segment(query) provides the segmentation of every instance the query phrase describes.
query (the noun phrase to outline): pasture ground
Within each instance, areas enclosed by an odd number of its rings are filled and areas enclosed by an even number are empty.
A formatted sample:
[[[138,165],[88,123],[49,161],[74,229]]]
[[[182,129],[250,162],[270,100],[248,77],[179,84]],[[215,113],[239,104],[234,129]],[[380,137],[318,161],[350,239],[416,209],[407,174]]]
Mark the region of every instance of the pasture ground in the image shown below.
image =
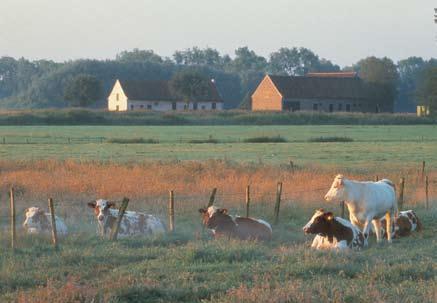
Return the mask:
[[[147,160],[196,160],[223,159],[232,161],[273,164],[287,164],[291,159],[297,164],[307,165],[312,163],[337,165],[340,163],[346,167],[377,167],[390,165],[399,167],[416,163],[426,160],[429,165],[437,165],[437,129],[435,125],[395,126],[338,126],[325,125],[321,126],[20,126],[0,126],[0,157],[4,160],[69,159],[84,161],[139,162]],[[271,137],[280,136],[288,141],[285,143],[244,143],[245,139],[262,136]],[[156,140],[159,144],[129,144],[109,143],[114,139],[133,139]],[[344,137],[352,139],[352,142],[308,142],[312,139],[320,137]],[[219,142],[198,144],[189,142],[207,141],[211,138]]]
[[[285,126],[257,127],[253,126],[163,127],[42,127],[0,127],[0,199],[3,203],[0,211],[0,302],[311,302],[437,302],[437,297],[437,184],[437,134],[433,126]],[[371,243],[368,249],[351,253],[317,252],[309,249],[312,237],[303,235],[301,229],[316,208],[324,207],[339,214],[339,205],[325,203],[322,198],[337,172],[361,180],[387,177],[397,182],[402,175],[406,178],[405,207],[416,210],[425,228],[424,232],[394,241],[393,245]],[[174,234],[152,239],[126,239],[113,243],[95,236],[96,225],[91,210],[85,206],[89,200],[102,197],[119,200],[124,196],[131,198],[129,209],[155,213],[166,222],[168,191],[175,190],[176,230]],[[212,187],[218,187],[216,203],[227,208],[234,214],[244,214],[244,193],[246,185],[251,184],[251,215],[273,222],[273,205],[277,180],[283,182],[283,198],[279,225],[274,227],[274,239],[268,243],[237,241],[212,241],[202,229],[197,209],[205,205]],[[17,222],[21,224],[25,207],[36,205],[46,208],[48,196],[54,197],[57,214],[64,218],[71,231],[70,236],[60,240],[60,250],[54,251],[47,236],[30,237],[19,231],[16,252],[9,250],[7,191],[12,184],[16,188]],[[424,210],[424,188],[420,170],[422,160],[426,160],[426,172],[430,179],[430,210]],[[107,143],[108,138],[140,138],[159,140],[159,144],[127,144]],[[281,135],[288,143],[242,143],[248,137]],[[351,137],[353,142],[309,143],[309,138],[322,137]],[[208,139],[210,135],[218,140],[217,144],[188,144],[191,139]],[[288,165],[291,159],[297,164],[294,170]]]
[[[419,208],[418,213],[425,226],[424,232],[386,244],[377,245],[372,239],[370,248],[357,252],[341,253],[312,251],[309,247],[312,237],[302,235],[301,228],[312,213],[312,209],[290,206],[283,209],[280,223],[275,229],[272,243],[261,243],[241,241],[212,241],[202,232],[196,211],[177,217],[177,230],[176,234],[153,239],[126,239],[113,243],[100,239],[93,234],[94,229],[89,225],[77,227],[74,234],[63,240],[59,251],[54,251],[46,237],[32,237],[21,235],[19,247],[14,254],[6,249],[7,241],[5,232],[1,238],[2,252],[0,256],[0,302],[27,302],[436,302],[437,297],[436,208],[429,212]],[[263,215],[271,221],[270,208],[256,207],[254,215]]]

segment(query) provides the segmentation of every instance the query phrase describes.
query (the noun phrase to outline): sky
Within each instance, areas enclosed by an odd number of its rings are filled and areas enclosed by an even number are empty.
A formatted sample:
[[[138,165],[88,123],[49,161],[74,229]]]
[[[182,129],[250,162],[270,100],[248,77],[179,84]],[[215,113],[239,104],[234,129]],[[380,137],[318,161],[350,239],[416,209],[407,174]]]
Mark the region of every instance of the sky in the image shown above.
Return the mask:
[[[437,25],[433,22],[434,9],[437,5],[435,0],[412,1],[408,0],[273,0],[266,1],[256,0],[124,0],[0,0],[0,56],[24,57],[30,59],[48,59],[59,61],[83,58],[112,59],[119,52],[135,48],[150,49],[163,56],[171,56],[175,51],[197,46],[201,48],[210,47],[232,56],[237,47],[245,46],[266,57],[281,47],[308,47],[320,56],[342,66],[350,65],[367,56],[388,57],[395,61],[412,56],[437,57]]]

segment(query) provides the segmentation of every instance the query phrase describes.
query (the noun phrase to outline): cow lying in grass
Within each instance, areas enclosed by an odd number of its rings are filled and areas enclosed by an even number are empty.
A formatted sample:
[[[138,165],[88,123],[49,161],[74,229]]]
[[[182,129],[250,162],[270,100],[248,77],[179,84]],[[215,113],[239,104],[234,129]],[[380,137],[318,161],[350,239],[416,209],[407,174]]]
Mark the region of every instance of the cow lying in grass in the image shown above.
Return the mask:
[[[382,240],[381,233],[381,223],[380,218],[385,215],[386,219],[387,240],[391,243],[392,233],[392,221],[397,211],[397,200],[395,194],[394,184],[389,180],[383,179],[377,182],[364,182],[349,180],[341,175],[337,175],[334,180],[330,189],[325,196],[325,201],[344,201],[348,208],[350,216],[350,220],[352,224],[358,227],[363,227],[363,234],[367,237],[371,228],[370,223],[373,223],[378,243]]]
[[[316,234],[311,247],[317,249],[346,249],[350,248],[355,249],[360,249],[367,246],[367,241],[360,229],[353,225],[348,221],[339,217],[334,217],[333,212],[326,212],[322,209],[318,209],[308,223],[303,227],[303,231],[307,234]]]
[[[45,212],[41,209],[37,207],[31,207],[25,210],[25,220],[23,224],[23,228],[25,229],[28,234],[40,234],[49,233],[52,231],[51,224],[51,214]],[[68,231],[66,225],[62,219],[55,215],[56,230],[58,235],[66,235]]]
[[[223,237],[240,239],[241,240],[270,240],[272,235],[272,229],[269,223],[260,219],[241,217],[231,217],[228,213],[227,209],[219,208],[211,206],[206,209],[198,209],[202,216],[203,225],[209,229],[211,229],[215,238]]]
[[[422,230],[422,225],[419,219],[416,214],[413,210],[408,210],[404,211],[400,211],[397,218],[394,221],[392,225],[392,238],[396,238],[408,236],[413,232]],[[382,231],[382,235],[386,235],[386,231],[384,227],[386,224],[385,218],[381,218]]]
[[[139,212],[130,211],[126,211],[121,222],[118,234],[119,237],[124,237],[138,235],[145,235],[147,236],[165,233],[165,228],[162,222],[157,217]],[[115,226],[119,211],[110,207],[115,207],[115,203],[102,199],[101,199],[87,203],[89,207],[94,209],[95,215],[98,222],[99,233],[103,236],[108,235],[114,226]]]

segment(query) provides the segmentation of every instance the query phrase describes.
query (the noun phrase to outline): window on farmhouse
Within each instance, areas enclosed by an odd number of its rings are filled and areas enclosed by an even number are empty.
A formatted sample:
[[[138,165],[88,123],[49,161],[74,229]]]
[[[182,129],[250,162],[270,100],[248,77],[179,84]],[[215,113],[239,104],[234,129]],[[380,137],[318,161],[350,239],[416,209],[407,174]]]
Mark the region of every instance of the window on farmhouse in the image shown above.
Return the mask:
[[[150,104],[148,104],[147,106],[147,110],[148,108],[149,110],[152,109],[152,105]]]
[[[216,108],[216,104],[214,101],[212,104],[212,109],[215,110]]]
[[[329,112],[333,112],[334,108],[334,105],[333,104],[329,104]]]
[[[350,104],[346,104],[346,112],[350,112],[351,110],[351,105]]]
[[[341,103],[339,104],[338,105],[338,111],[342,111],[343,110],[343,106],[342,105],[344,104]]]
[[[116,97],[116,101],[119,101],[119,94],[117,92]]]
[[[197,110],[198,108],[198,104],[196,101],[193,105],[193,110]]]
[[[142,105],[141,103],[140,108],[143,109],[144,107],[143,103]]]
[[[176,102],[172,102],[172,110],[176,110],[177,108],[177,106]]]
[[[316,111],[318,110],[318,104],[313,104],[313,110]]]
[[[132,105],[134,104],[130,105],[131,110],[134,110],[134,105]]]
[[[201,108],[203,110],[207,109],[206,108],[205,105],[202,105]]]

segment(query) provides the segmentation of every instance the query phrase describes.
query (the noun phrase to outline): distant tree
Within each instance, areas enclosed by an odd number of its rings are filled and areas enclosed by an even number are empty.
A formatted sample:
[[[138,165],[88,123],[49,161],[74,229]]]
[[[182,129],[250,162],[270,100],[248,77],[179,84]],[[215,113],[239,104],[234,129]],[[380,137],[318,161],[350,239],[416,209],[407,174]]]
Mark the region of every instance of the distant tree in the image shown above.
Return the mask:
[[[374,89],[373,95],[377,106],[377,108],[387,111],[392,111],[394,106],[394,102],[397,92],[397,82],[399,77],[396,65],[394,64],[392,60],[386,57],[383,58],[369,57],[359,61],[354,67],[362,79],[369,84],[368,89]]]
[[[319,57],[310,50],[306,48],[280,48],[277,52],[273,52],[270,56],[269,69],[272,73],[294,76],[302,76],[310,72],[323,72],[338,71],[339,67],[328,60],[324,59],[319,59]]]
[[[122,62],[144,62],[161,63],[164,61],[159,55],[155,54],[153,50],[141,50],[137,48],[136,48],[131,51],[123,51],[116,55],[116,60]]]
[[[215,49],[209,48],[201,49],[197,47],[193,47],[182,51],[177,51],[173,54],[173,58],[176,64],[183,65],[198,65],[207,66],[218,69],[223,69],[232,59],[227,55],[223,56]]]
[[[396,104],[399,111],[415,111],[415,106],[416,90],[420,75],[423,71],[427,64],[421,57],[409,57],[409,58],[399,61],[397,65],[399,75],[398,88],[397,87],[398,93],[396,101]]]
[[[416,95],[418,99],[420,104],[426,105],[430,107],[430,111],[432,115],[437,115],[437,67],[428,67],[422,72],[420,76],[420,80],[416,91]]]
[[[89,75],[83,74],[85,75],[78,75],[71,79],[67,84],[64,91],[64,96],[65,100],[69,101],[70,105],[75,106],[88,106],[92,104],[101,98],[102,94],[102,86],[100,82],[96,77]]]
[[[210,86],[210,80],[202,74],[196,71],[187,70],[176,73],[172,78],[170,82],[170,87],[174,94],[181,97],[186,103],[187,108],[188,110],[190,102],[198,101],[207,99],[208,97]]]
[[[240,74],[248,72],[265,72],[267,65],[267,60],[263,57],[258,55],[252,50],[247,47],[240,47],[235,50],[235,58],[229,63],[228,68],[230,71],[235,72]]]

